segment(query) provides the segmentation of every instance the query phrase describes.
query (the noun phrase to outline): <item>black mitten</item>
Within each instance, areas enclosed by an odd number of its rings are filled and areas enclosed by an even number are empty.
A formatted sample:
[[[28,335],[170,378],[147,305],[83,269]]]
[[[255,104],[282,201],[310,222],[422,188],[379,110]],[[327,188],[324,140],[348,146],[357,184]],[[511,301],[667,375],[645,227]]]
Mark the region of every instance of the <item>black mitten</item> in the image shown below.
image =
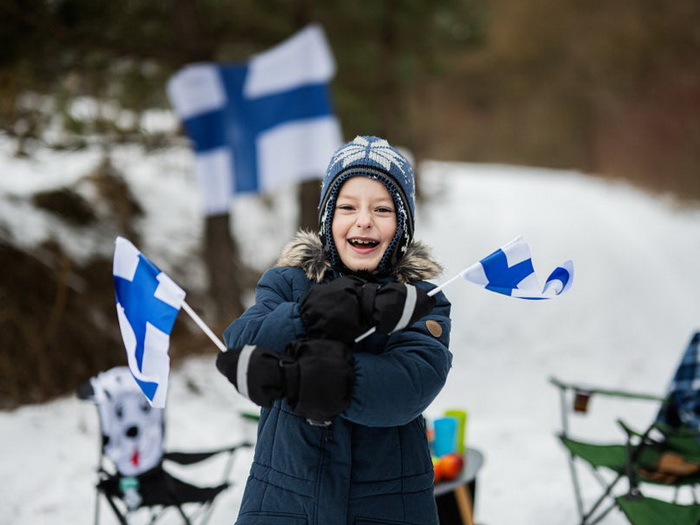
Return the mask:
[[[412,324],[432,311],[435,305],[435,299],[423,290],[413,285],[398,283],[388,283],[377,288],[373,302],[370,297],[365,297],[364,304],[373,303],[371,316],[373,325],[376,326],[378,332],[388,334],[398,331]],[[372,293],[369,285],[365,291],[366,295]]]
[[[283,357],[279,352],[252,345],[246,345],[238,348],[231,348],[224,352],[219,352],[216,361],[216,367],[236,388],[242,395],[262,407],[269,407],[276,400],[286,396],[286,380],[280,362]]]
[[[346,344],[333,340],[310,339],[291,343],[287,351],[290,357],[295,361],[295,365],[284,365],[288,385],[287,400],[294,413],[313,421],[324,422],[343,412],[350,402],[354,377],[354,371],[352,363],[352,354]]]
[[[303,300],[300,307],[301,317],[309,335],[313,338],[333,339],[344,342],[349,344],[361,333],[371,327],[370,320],[363,317],[360,301],[366,281],[356,276],[342,276],[329,283],[316,285],[311,288]]]

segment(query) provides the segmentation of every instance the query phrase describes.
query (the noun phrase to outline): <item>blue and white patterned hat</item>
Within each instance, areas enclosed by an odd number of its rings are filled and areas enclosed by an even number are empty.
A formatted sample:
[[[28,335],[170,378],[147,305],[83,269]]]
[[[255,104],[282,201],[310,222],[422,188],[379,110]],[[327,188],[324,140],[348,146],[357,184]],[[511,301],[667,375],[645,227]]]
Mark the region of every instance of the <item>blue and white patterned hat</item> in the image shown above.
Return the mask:
[[[339,148],[332,157],[322,183],[321,196],[319,206],[319,232],[327,258],[333,266],[339,266],[340,260],[332,238],[331,229],[336,200],[341,186],[348,179],[355,176],[365,176],[382,182],[392,196],[397,214],[397,230],[378,266],[378,273],[387,274],[403,256],[413,238],[415,207],[415,190],[413,170],[408,160],[384,139],[371,136],[358,136],[352,141]]]

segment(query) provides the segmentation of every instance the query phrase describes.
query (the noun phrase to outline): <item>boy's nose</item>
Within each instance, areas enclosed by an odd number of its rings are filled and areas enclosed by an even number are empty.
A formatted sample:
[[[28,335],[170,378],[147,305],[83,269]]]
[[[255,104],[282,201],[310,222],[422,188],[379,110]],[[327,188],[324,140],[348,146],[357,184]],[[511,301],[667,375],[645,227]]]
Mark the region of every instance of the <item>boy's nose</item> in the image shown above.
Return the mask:
[[[362,228],[367,228],[371,226],[371,213],[364,211],[360,211],[357,216],[356,225]]]

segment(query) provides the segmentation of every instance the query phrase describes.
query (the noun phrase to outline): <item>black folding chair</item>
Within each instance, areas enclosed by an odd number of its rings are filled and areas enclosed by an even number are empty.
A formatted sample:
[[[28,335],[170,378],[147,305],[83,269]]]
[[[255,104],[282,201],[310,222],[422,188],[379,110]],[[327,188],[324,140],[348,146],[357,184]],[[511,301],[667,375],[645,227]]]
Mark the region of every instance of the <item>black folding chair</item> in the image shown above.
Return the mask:
[[[163,409],[151,407],[127,367],[117,367],[99,374],[81,385],[78,390],[78,398],[96,403],[98,410],[101,433],[100,457],[97,472],[95,515],[95,524],[99,524],[100,516],[101,498],[105,498],[120,524],[127,525],[135,518],[153,524],[169,509],[177,510],[186,525],[205,524],[211,513],[215,498],[231,486],[229,476],[233,466],[234,454],[239,448],[253,446],[247,442],[208,451],[196,452],[164,451],[165,418]],[[224,455],[225,462],[217,485],[203,487],[181,479],[166,468],[167,463],[192,466],[219,455]]]

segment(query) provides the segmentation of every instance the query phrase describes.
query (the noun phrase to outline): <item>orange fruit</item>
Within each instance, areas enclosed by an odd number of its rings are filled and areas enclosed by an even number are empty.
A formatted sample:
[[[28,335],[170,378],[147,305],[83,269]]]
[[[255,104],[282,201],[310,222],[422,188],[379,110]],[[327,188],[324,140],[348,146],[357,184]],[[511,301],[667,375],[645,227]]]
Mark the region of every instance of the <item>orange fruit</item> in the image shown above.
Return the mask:
[[[464,460],[461,454],[453,452],[440,457],[438,463],[438,470],[439,470],[441,479],[450,480],[456,479],[459,475],[464,465]]]

